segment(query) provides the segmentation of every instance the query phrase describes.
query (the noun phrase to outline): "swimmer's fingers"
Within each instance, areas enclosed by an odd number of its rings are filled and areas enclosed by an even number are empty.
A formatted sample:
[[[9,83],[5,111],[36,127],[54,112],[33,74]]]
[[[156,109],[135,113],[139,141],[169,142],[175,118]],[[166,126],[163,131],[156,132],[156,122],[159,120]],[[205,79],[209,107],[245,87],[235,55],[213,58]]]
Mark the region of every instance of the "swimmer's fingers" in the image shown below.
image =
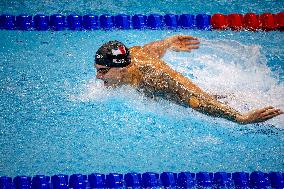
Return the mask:
[[[267,111],[267,110],[271,110],[275,108],[273,106],[269,106],[258,110],[256,111],[259,113],[263,113]]]
[[[198,40],[198,38],[192,36],[182,35],[178,35],[177,38],[179,40]]]
[[[176,41],[175,39],[175,42],[182,43],[186,45],[195,45],[200,44],[200,41],[198,40],[199,39],[191,36],[183,36],[179,37]]]
[[[282,111],[271,106],[269,106],[261,109],[254,110],[245,114],[241,116],[241,123],[246,123],[244,124],[253,123],[263,122],[267,120],[277,116],[284,113]]]
[[[198,46],[199,42],[197,41],[191,41],[181,42],[182,41],[174,43],[171,45],[171,49],[175,51],[181,51],[190,52],[192,48],[193,49],[197,49],[200,47]]]
[[[200,43],[184,43],[186,44],[177,45],[178,47],[183,48],[194,49],[198,49],[199,48],[198,44]]]
[[[272,112],[274,109],[274,107],[270,106],[266,107],[263,107],[265,108],[255,110],[251,112],[251,113],[260,119],[262,119],[260,118],[269,114],[267,113],[271,110]]]
[[[267,120],[282,114],[284,113],[281,111],[273,111],[275,112],[271,112],[271,113],[267,115],[262,117],[263,120]]]
[[[195,40],[186,40],[188,41],[184,41],[183,44],[189,46],[199,46],[200,42],[201,41]]]
[[[182,43],[186,45],[199,45],[200,43],[200,41],[198,40],[182,40],[184,41],[179,41]]]
[[[200,47],[198,46],[189,46],[188,49],[198,49]]]
[[[267,109],[260,113],[261,116],[265,116],[271,114],[273,114],[275,112],[279,112],[280,110],[281,109],[270,108],[268,109]]]
[[[279,115],[283,113],[280,109],[270,109],[260,114],[260,116],[264,118],[271,115]]]
[[[180,51],[191,52],[192,49],[197,49],[200,47],[198,46],[189,46],[181,48],[180,47]]]
[[[195,45],[199,45],[201,43],[198,41],[188,41],[183,43],[188,46]]]
[[[279,115],[283,114],[283,111],[279,110],[281,109],[276,109],[272,107],[268,107],[261,109],[264,112],[260,113],[259,118],[259,119],[261,122],[264,121],[268,120]]]
[[[178,52],[178,51],[191,52],[191,49],[197,49],[200,47],[196,46],[191,46],[187,47],[172,47],[171,49]]]

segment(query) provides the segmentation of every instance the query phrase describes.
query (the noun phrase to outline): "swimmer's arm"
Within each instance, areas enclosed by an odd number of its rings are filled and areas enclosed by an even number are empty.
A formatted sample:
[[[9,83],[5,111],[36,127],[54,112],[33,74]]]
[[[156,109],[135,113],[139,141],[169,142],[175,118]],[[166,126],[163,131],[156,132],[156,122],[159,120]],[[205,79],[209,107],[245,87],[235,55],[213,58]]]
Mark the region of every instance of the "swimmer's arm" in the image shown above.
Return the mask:
[[[179,103],[185,104],[198,111],[211,116],[224,118],[228,120],[236,122],[240,124],[245,124],[262,122],[277,116],[283,114],[282,110],[270,106],[260,109],[258,109],[242,114],[233,108],[216,100],[215,98],[204,91],[184,76],[171,68],[162,61],[157,61],[155,65],[151,64],[143,67],[140,71],[144,74],[143,81],[144,85],[148,86],[155,91],[164,92],[169,95],[168,97],[173,100]]]
[[[160,60],[159,64],[155,64],[155,67],[152,65],[145,66],[141,71],[148,75],[144,78],[144,83],[149,87],[156,91],[165,92],[169,98],[179,103],[187,105],[196,110],[205,114],[212,116],[225,118],[229,120],[241,123],[241,114],[237,111],[227,105],[220,102],[215,99],[215,98],[204,91],[184,76],[177,72],[161,61]]]
[[[197,38],[190,36],[178,35],[174,35],[176,36],[169,37],[163,40],[157,41],[152,42],[147,44],[143,46],[144,50],[145,50],[152,56],[154,56],[158,58],[162,58],[166,52],[169,48],[175,51],[182,51],[189,52],[192,50],[190,49],[195,49],[199,48],[198,44],[200,43]]]
[[[209,99],[199,94],[196,94],[192,93],[194,94],[189,94],[187,98],[186,99],[189,106],[198,111],[211,116],[225,118],[225,119],[239,123],[242,123],[241,117],[242,119],[242,114],[236,110],[227,105],[220,102],[214,99]]]
[[[202,113],[215,117],[219,117],[224,118],[228,120],[240,123],[242,123],[241,119],[242,115],[241,113],[227,105],[222,103],[218,101],[212,96],[203,91],[199,88],[198,89],[189,87],[191,85],[184,85],[182,81],[179,82],[175,79],[176,84],[172,85],[172,89],[174,92],[175,90],[182,102],[186,104],[195,110],[196,110]],[[171,87],[170,84],[169,87]]]
[[[191,107],[196,110],[208,115],[217,117],[221,117],[231,121],[236,122],[240,124],[246,124],[263,122],[279,115],[283,114],[283,111],[274,107],[270,106],[263,108],[254,110],[243,114],[239,112],[231,107],[218,101],[210,96],[209,97],[205,92],[205,96],[204,93],[197,92],[189,88],[183,87],[183,85],[177,84],[176,83],[178,93],[180,93],[183,100]]]
[[[164,66],[160,68],[164,74],[162,74],[164,78],[161,80],[166,80],[169,85],[167,86],[169,87],[168,91],[172,91],[176,93],[178,97],[183,103],[188,105],[192,108],[200,112],[211,116],[224,118],[228,120],[243,124],[247,123],[244,117],[245,116],[233,108],[221,102],[217,101],[215,97],[207,93],[195,84],[189,79],[174,70],[165,64]]]
[[[198,95],[191,95],[193,96],[189,99],[188,103],[192,108],[197,110],[198,111],[208,114],[208,115],[220,117],[236,122],[240,124],[245,124],[258,123],[263,122],[279,115],[283,114],[283,111],[279,109],[275,108],[271,106],[265,107],[260,109],[256,109],[251,111],[244,114],[242,114],[230,107],[226,105],[215,100],[208,100],[201,97],[198,97]]]

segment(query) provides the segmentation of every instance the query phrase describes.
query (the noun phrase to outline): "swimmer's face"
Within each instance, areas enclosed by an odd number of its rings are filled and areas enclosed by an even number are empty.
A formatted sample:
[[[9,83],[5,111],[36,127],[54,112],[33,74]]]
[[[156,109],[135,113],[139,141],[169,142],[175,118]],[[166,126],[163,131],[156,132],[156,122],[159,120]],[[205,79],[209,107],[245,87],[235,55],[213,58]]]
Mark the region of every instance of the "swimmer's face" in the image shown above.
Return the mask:
[[[115,87],[123,84],[123,77],[125,72],[125,68],[123,68],[109,67],[96,64],[95,63],[95,67],[97,71],[96,76],[97,79],[100,79],[104,81],[104,85],[107,87]]]

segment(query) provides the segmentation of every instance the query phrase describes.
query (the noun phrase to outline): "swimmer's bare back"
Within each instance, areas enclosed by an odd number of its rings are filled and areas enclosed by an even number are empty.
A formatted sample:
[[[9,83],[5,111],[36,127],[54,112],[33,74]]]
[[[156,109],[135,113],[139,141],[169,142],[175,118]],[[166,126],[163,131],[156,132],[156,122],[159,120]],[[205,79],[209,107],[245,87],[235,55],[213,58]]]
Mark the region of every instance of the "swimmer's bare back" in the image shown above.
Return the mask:
[[[207,93],[200,88],[189,79],[184,76],[170,67],[161,59],[168,48],[177,51],[185,51],[189,52],[193,49],[197,49],[199,42],[196,38],[189,36],[183,36],[179,35],[177,36],[170,37],[163,40],[154,42],[147,44],[142,47],[137,46],[130,49],[131,59],[132,62],[129,68],[129,83],[135,86],[153,94],[164,94],[163,96],[169,99],[188,106],[196,110],[211,116],[221,117],[241,124],[257,123],[265,121],[283,113],[282,111],[271,106],[251,111],[247,113],[243,114],[230,107],[229,106],[218,101],[212,96]]]

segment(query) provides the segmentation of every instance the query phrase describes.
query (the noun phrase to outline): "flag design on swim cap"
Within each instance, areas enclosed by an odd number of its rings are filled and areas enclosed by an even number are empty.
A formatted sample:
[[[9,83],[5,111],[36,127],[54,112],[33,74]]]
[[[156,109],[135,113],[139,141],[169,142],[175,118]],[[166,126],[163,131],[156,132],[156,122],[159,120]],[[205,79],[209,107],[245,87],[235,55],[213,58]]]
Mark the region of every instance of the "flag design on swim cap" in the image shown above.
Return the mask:
[[[119,49],[112,49],[112,54],[115,55],[126,54],[126,51],[124,46],[120,46],[120,47],[117,48]]]
[[[100,47],[96,53],[96,56],[95,60],[96,64],[102,65],[110,67],[124,67],[130,64],[131,62],[129,51],[127,47],[122,43],[118,41],[110,41]]]

